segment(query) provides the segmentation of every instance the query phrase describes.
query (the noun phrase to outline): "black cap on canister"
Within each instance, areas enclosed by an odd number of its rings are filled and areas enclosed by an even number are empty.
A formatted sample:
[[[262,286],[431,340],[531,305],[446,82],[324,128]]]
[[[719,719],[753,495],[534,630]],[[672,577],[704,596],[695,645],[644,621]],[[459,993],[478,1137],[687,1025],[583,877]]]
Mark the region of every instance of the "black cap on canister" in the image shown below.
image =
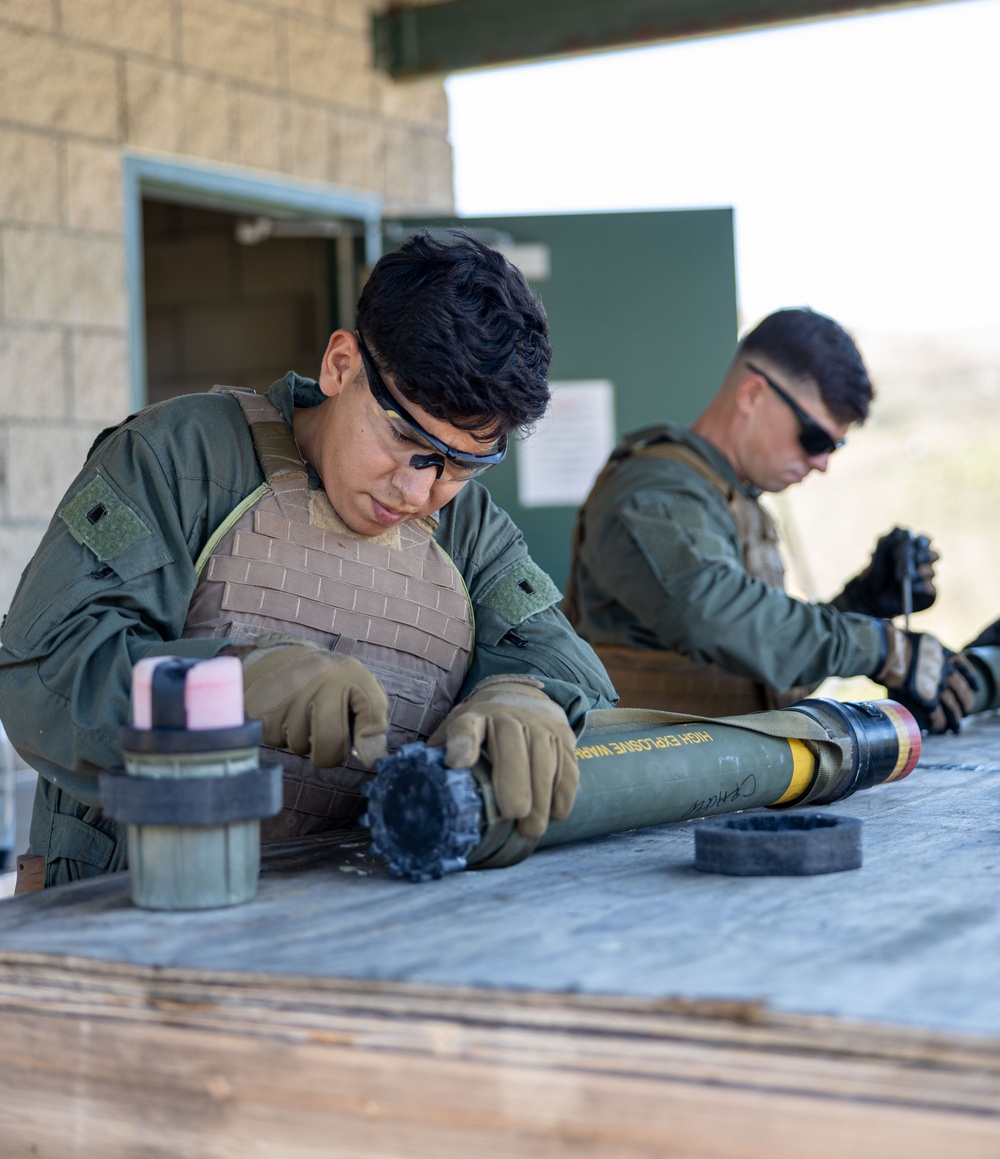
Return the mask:
[[[386,858],[390,875],[421,882],[466,868],[466,858],[480,842],[483,819],[483,801],[470,770],[449,768],[444,763],[444,751],[412,742],[375,763],[375,777],[365,788],[369,808],[359,821],[372,831],[371,852]]]

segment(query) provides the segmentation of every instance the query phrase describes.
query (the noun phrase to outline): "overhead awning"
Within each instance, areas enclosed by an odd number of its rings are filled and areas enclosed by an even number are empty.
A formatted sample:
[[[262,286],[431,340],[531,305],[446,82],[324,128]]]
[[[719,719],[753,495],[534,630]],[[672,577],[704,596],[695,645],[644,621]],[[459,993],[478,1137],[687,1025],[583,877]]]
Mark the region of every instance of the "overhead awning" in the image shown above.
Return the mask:
[[[374,17],[375,64],[396,79],[410,78],[736,32],[830,17],[860,14],[944,2],[938,0],[695,0],[452,0],[416,6],[394,5]]]

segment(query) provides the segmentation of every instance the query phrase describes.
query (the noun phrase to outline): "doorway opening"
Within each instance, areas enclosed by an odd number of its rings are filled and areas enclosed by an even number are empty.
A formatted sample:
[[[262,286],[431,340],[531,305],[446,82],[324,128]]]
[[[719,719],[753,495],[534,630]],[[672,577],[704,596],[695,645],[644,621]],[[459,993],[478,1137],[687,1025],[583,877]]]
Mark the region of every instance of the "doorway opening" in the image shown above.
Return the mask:
[[[309,376],[316,374],[330,331],[353,324],[356,299],[381,251],[381,202],[375,195],[234,169],[179,163],[144,155],[127,155],[124,160],[126,261],[128,284],[132,410],[179,394],[206,390],[216,383],[264,390],[291,368]]]
[[[273,220],[144,197],[142,208],[147,400],[154,403],[178,394],[203,391],[218,384],[263,390],[291,369],[315,378],[329,334],[338,327],[353,325],[354,305],[366,277],[363,228],[358,223],[335,219],[319,222]]]

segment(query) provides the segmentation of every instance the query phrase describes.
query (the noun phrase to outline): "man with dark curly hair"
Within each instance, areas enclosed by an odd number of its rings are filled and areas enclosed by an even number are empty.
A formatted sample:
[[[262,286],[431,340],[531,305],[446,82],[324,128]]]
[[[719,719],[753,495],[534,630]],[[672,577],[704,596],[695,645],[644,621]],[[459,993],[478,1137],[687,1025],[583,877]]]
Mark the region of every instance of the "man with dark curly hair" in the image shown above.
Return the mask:
[[[768,316],[741,341],[718,393],[690,428],[668,423],[632,433],[614,450],[581,511],[576,528],[572,573],[565,609],[581,635],[596,647],[625,705],[728,715],[794,703],[828,676],[868,675],[913,709],[924,726],[935,732],[954,728],[973,703],[974,674],[933,636],[892,624],[894,615],[929,607],[935,598],[930,541],[897,528],[879,540],[869,565],[830,603],[811,603],[786,594],[775,523],[757,500],[762,492],[779,492],[826,468],[853,425],[864,422],[874,391],[854,340],[832,319],[808,309],[787,309]],[[912,587],[912,609],[904,608],[904,576]]]
[[[363,787],[375,759],[408,740],[444,745],[449,765],[471,765],[484,745],[491,759],[498,807],[532,839],[572,806],[577,780],[575,737],[589,708],[610,706],[615,694],[592,650],[575,635],[558,607],[560,593],[529,556],[519,531],[475,478],[503,459],[514,433],[546,412],[550,351],[545,314],[519,271],[469,233],[419,234],[376,264],[358,303],[355,328],[331,334],[316,381],[290,373],[264,395],[222,388],[153,405],[101,434],[26,570],[0,636],[0,712],[14,746],[40,774],[30,836],[31,853],[44,859],[47,885],[114,870],[128,864],[124,827],[101,813],[97,774],[120,763],[119,728],[128,720],[131,669],[143,657],[241,658],[247,716],[263,721],[265,745],[283,765],[285,809],[263,825],[264,840],[312,834],[352,824],[364,809]]]

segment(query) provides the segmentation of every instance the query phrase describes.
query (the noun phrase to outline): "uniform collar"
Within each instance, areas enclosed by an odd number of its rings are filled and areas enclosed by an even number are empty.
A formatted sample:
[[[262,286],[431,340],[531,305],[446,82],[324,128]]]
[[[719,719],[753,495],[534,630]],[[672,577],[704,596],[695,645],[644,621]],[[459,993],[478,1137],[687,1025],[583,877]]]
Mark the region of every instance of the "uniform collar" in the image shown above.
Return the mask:
[[[291,425],[294,408],[306,408],[318,405],[323,402],[326,397],[315,380],[301,376],[291,371],[286,376],[272,384],[267,393],[267,397],[287,422]]]

